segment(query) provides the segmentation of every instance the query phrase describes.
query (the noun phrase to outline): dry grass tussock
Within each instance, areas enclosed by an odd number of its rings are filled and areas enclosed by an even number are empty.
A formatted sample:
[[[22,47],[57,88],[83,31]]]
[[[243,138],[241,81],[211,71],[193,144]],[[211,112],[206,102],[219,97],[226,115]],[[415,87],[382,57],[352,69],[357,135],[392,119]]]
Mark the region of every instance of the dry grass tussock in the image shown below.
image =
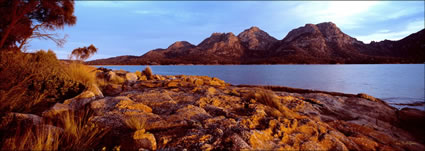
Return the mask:
[[[144,129],[146,122],[147,121],[143,118],[139,118],[135,116],[132,116],[130,117],[125,120],[125,124],[130,128],[134,130],[139,130]]]
[[[93,123],[89,122],[92,114],[88,109],[80,112],[69,112],[60,116],[57,120],[46,122],[44,124],[35,126],[21,125],[17,125],[16,132],[11,136],[6,136],[0,144],[2,150],[56,150],[60,149],[67,150],[84,150],[100,148],[99,143],[101,138],[109,132],[109,130],[100,127]],[[49,125],[47,124],[52,124],[56,126]],[[15,125],[9,125],[10,127]]]
[[[66,71],[65,72],[70,78],[81,83],[86,86],[90,86],[97,83],[96,78],[96,74],[95,72],[96,68],[79,63],[75,62],[73,62],[65,66]]]
[[[274,108],[278,110],[282,113],[284,117],[289,118],[295,118],[299,117],[299,115],[289,109],[281,103],[281,100],[273,91],[265,89],[256,89],[255,92],[251,93],[251,97],[260,103],[261,103],[270,107]]]

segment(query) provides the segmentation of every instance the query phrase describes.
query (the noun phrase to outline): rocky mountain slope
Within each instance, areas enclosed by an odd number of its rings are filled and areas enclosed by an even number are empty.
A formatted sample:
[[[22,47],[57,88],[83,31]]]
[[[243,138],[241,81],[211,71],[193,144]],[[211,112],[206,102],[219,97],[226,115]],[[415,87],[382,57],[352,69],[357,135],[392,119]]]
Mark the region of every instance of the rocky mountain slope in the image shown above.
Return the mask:
[[[236,36],[232,33],[214,33],[196,46],[185,41],[177,42],[164,49],[158,49],[150,51],[142,56],[124,57],[119,57],[89,61],[88,64],[266,64],[305,63],[309,64],[314,63],[421,63],[425,61],[425,31],[422,30],[398,41],[390,41],[388,40],[366,44],[344,33],[333,23],[328,22],[317,24],[307,24],[289,32],[286,37],[281,40],[276,39],[257,27],[252,27],[242,32]]]

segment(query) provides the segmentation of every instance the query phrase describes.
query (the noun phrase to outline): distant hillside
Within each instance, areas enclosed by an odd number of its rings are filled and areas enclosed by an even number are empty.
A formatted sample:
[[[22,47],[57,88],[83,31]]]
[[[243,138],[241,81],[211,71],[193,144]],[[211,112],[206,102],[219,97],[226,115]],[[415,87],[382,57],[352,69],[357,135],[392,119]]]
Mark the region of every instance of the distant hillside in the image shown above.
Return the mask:
[[[87,64],[97,65],[104,64],[114,65],[135,64],[333,64],[338,63],[342,64],[365,63],[421,63],[425,62],[425,29],[397,41],[386,40],[379,42],[373,42],[366,44],[344,33],[333,23],[328,22],[317,24],[307,24],[291,31],[282,40],[278,40],[257,27],[252,27],[245,30],[237,36],[232,33],[214,33],[196,46],[185,41],[179,41],[174,43],[165,49],[158,49],[152,50],[141,56],[121,56],[105,59],[100,59],[87,62]]]

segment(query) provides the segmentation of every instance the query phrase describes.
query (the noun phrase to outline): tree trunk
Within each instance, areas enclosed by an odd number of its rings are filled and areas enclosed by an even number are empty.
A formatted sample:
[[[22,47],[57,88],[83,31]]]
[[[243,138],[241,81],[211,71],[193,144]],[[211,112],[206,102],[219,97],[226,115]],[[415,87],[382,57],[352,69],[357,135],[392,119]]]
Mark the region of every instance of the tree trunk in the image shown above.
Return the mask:
[[[2,49],[3,48],[7,38],[8,38],[8,37],[10,33],[17,21],[16,16],[18,4],[18,1],[16,0],[14,1],[13,2],[13,8],[11,14],[12,12],[11,19],[12,21],[11,22],[7,27],[4,34],[3,33],[2,38],[0,42],[0,49]]]

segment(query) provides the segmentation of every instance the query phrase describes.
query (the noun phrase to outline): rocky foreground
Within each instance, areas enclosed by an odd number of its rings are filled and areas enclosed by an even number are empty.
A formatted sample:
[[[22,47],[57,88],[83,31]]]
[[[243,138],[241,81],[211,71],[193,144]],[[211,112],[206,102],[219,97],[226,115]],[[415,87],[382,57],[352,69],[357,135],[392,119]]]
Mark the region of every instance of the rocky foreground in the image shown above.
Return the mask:
[[[87,118],[90,122],[110,130],[100,140],[99,144],[105,149],[118,149],[181,150],[185,149],[194,150],[219,150],[226,149],[239,150],[243,149],[254,150],[350,150],[425,150],[424,133],[423,129],[425,116],[423,111],[411,109],[398,110],[382,101],[366,94],[353,95],[286,88],[245,86],[233,86],[219,79],[205,76],[170,76],[152,75],[147,72],[130,73],[123,71],[112,71],[105,69],[97,69],[97,77],[103,80],[104,84],[98,87],[94,86],[76,97],[57,104],[40,115],[12,113],[4,117],[2,124],[7,124],[7,118],[12,116],[38,124],[45,119],[53,119],[70,110],[79,110],[88,109],[92,111],[94,116]]]

